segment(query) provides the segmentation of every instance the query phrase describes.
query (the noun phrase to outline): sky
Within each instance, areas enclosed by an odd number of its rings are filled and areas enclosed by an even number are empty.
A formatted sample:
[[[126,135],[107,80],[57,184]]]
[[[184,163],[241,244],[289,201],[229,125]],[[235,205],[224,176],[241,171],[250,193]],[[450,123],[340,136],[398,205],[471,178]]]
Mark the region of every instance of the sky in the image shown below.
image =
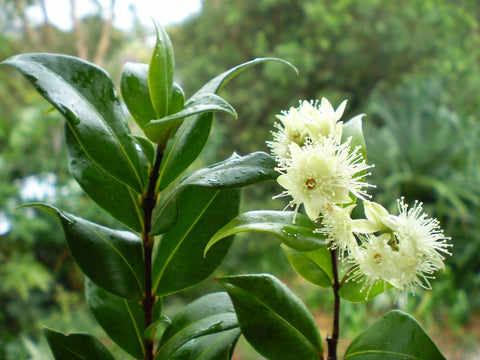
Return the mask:
[[[133,23],[132,13],[129,7],[134,4],[140,20],[146,27],[153,27],[152,17],[164,26],[174,24],[180,22],[189,16],[199,12],[201,8],[201,0],[116,0],[115,5],[115,19],[114,26],[120,29],[126,30],[130,29]],[[68,30],[72,28],[70,2],[66,0],[46,0],[46,7],[49,18],[52,23],[63,30]],[[95,12],[96,8],[91,0],[77,0],[77,13],[79,17]],[[43,17],[39,6],[29,8],[27,13],[30,19],[40,21]],[[109,8],[110,0],[99,0],[105,8]]]

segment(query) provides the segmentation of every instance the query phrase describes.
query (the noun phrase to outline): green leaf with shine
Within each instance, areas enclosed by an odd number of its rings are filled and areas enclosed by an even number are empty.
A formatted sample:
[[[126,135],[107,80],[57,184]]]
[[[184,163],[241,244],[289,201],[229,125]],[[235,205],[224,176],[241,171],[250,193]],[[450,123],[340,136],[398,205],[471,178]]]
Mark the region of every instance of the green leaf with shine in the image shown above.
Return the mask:
[[[130,113],[138,125],[142,128],[150,121],[157,118],[156,113],[150,98],[150,94],[148,86],[148,80],[149,64],[135,63],[129,62],[125,64],[121,74],[121,92],[126,105]]]
[[[267,274],[252,274],[217,278],[218,283],[228,292],[233,302],[239,325],[243,334],[250,344],[263,356],[271,360],[318,360],[323,352],[322,341],[318,328],[312,315],[301,301],[295,294],[276,278]]]
[[[230,360],[232,357],[236,343],[242,332],[238,329],[231,329],[219,333],[215,333],[192,339],[180,347],[168,360]]]
[[[70,172],[75,179],[87,195],[96,203],[116,219],[134,231],[141,232],[143,228],[143,211],[138,202],[138,194],[123,183],[114,178],[97,166],[86,154],[69,127],[65,125],[65,134],[68,158],[69,168]]]
[[[313,251],[305,252],[298,251],[283,244],[281,246],[294,270],[301,276],[308,281],[323,288],[327,288],[332,286],[333,276],[330,252],[327,247],[321,247]]]
[[[149,64],[148,85],[151,100],[157,116],[156,118],[161,118],[168,115],[170,106],[173,87],[174,67],[174,53],[170,38],[165,30],[161,25],[154,21],[156,32],[156,44]]]
[[[312,251],[327,244],[326,239],[319,234],[315,233],[316,225],[312,221],[302,214],[297,214],[295,223],[293,225],[294,213],[287,211],[275,211],[261,210],[259,211],[252,211],[241,214],[232,220],[218,231],[212,238],[207,245],[205,252],[206,254],[212,246],[221,240],[225,238],[239,233],[252,231],[272,234],[288,246],[299,251]]]
[[[203,257],[203,251],[208,241],[215,232],[238,214],[239,200],[239,190],[214,190],[195,187],[187,187],[179,196],[178,201],[179,217],[174,227],[163,235],[159,242],[153,261],[152,280],[152,287],[160,297],[174,293],[193,286],[210,275],[218,266],[225,256],[232,241],[226,241],[212,249],[208,256]]]
[[[394,310],[386,314],[362,333],[350,344],[345,353],[344,360],[402,360],[406,359],[419,360],[445,360],[445,358],[440,352],[435,344],[418,322],[411,316],[398,310]]]
[[[133,140],[130,136],[130,132],[116,91],[107,73],[93,64],[74,57],[54,54],[42,54],[24,54],[11,57],[2,63],[13,67],[23,74],[44,98],[54,105],[65,118],[68,124],[87,156],[100,168],[137,192],[142,194],[147,178],[146,164],[142,164],[139,157]]]
[[[173,139],[170,140],[166,148],[160,171],[159,186],[160,190],[164,189],[184,171],[189,167],[198,156],[206,143],[209,135],[213,117],[213,113],[198,114],[186,119],[179,128]],[[259,58],[254,60],[244,63],[228,70],[217,76],[208,82],[187,101],[187,104],[194,102],[206,94],[215,94],[228,82],[244,70],[254,65],[272,61],[283,63],[298,72],[294,66],[283,60],[275,58]]]
[[[110,293],[99,287],[87,278],[85,283],[87,303],[95,318],[99,324],[116,344],[132,356],[138,359],[142,359],[145,355],[144,340],[144,315],[143,310],[139,302],[125,299]]]
[[[275,169],[276,165],[276,161],[269,155],[263,152],[255,152],[243,157],[235,153],[225,161],[210,167],[201,169],[196,171],[186,178],[179,186],[193,185],[215,189],[220,189],[241,187],[260,182],[269,180],[273,180],[277,178],[279,174]]]
[[[67,244],[71,254],[81,269],[95,284],[108,291],[123,298],[140,301],[143,297],[143,287],[144,271],[142,243],[136,234],[126,231],[114,230],[61,211],[53,206],[44,204],[29,204],[25,206],[42,209],[58,217],[65,233]]]
[[[115,360],[108,350],[103,346],[101,342],[91,335],[78,333],[65,335],[66,334],[61,333],[44,327],[43,331],[52,352],[54,356],[55,360]]]
[[[361,279],[357,280],[349,280],[347,276],[346,281],[340,289],[339,291],[339,295],[341,298],[350,302],[359,303],[368,301],[387,290],[393,287],[389,284],[384,284],[382,281],[372,286],[370,290],[366,287],[363,286],[365,282]]]
[[[191,340],[196,339],[201,339],[206,335],[222,333],[228,330],[239,328],[231,300],[226,293],[220,292],[206,295],[189,304],[174,316],[171,323],[165,330],[160,341],[155,360],[168,359],[180,359],[176,357],[180,355],[184,356],[187,350],[194,352],[200,350],[191,348]],[[178,355],[171,357],[175,353]]]

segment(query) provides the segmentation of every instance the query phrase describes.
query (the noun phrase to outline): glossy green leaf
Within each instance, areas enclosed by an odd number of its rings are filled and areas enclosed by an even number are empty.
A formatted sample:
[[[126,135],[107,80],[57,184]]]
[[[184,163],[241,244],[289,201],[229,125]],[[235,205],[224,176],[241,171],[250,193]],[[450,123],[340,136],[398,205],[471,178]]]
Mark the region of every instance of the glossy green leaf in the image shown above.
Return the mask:
[[[312,315],[301,301],[295,294],[276,278],[267,274],[260,274],[256,275],[244,275],[216,278],[230,295],[238,318],[238,322],[243,334],[249,343],[262,355],[271,360],[318,360],[323,352],[322,341],[318,328]]]
[[[54,356],[55,360],[114,360],[114,358],[107,349],[103,346],[101,342],[91,335],[78,333],[65,335],[66,334],[61,333],[44,327],[43,331],[52,352]]]
[[[168,194],[165,196],[161,196],[159,200],[157,205],[154,210],[152,224],[153,224],[150,233],[153,236],[162,234],[172,229],[175,225],[177,221],[179,216],[178,203],[177,195],[179,195],[177,192],[172,194]]]
[[[277,58],[256,58],[256,59],[243,63],[224,72],[214,78],[207,83],[191,97],[194,99],[204,93],[215,93],[236,76],[243,71],[254,65],[255,65],[267,62],[279,62],[284,64],[291,68],[298,76],[298,71],[295,66],[288,62],[284,60]]]
[[[276,165],[276,161],[269,155],[263,152],[255,152],[243,157],[235,153],[228,159],[220,163],[210,167],[201,169],[194,172],[183,181],[179,186],[194,185],[216,189],[220,189],[241,187],[264,181],[276,179],[279,174],[275,169]]]
[[[203,336],[216,333],[221,333],[227,330],[238,328],[236,316],[231,301],[226,293],[214,293],[203,296],[188,305],[173,317],[171,324],[165,330],[159,344],[155,359],[170,359],[173,354],[192,339],[196,339]]]
[[[316,225],[312,221],[302,214],[297,214],[293,225],[294,213],[287,211],[274,211],[263,210],[259,211],[252,211],[241,214],[232,220],[218,231],[209,242],[205,250],[206,254],[212,246],[224,238],[240,233],[250,231],[268,233],[274,235],[281,241],[292,248],[301,251],[312,251],[327,244],[326,239],[320,234],[314,232]]]
[[[143,211],[138,202],[138,194],[123,183],[112,177],[96,165],[85,153],[70,128],[66,125],[65,133],[69,167],[70,172],[87,195],[102,208],[123,224],[135,231],[140,232],[143,228]]]
[[[160,190],[164,189],[190,166],[200,153],[204,146],[207,140],[209,135],[213,117],[213,113],[205,113],[192,116],[184,121],[173,138],[169,142],[167,146],[160,170],[159,185]],[[294,66],[284,60],[273,58],[260,58],[242,64],[228,70],[214,78],[207,83],[190,98],[187,103],[195,102],[195,99],[200,98],[206,94],[215,94],[227,83],[242,71],[254,65],[271,61],[280,62],[285,64],[298,72]]]
[[[125,64],[121,74],[121,92],[126,105],[130,113],[138,125],[143,128],[145,124],[152,120],[158,118],[151,102],[148,84],[148,77],[149,65],[141,63],[133,63],[129,62]]]
[[[169,114],[174,114],[164,117],[159,120],[153,120],[146,124],[143,129],[147,137],[152,141],[157,143],[164,148],[168,140],[175,132],[183,121],[185,116],[179,114],[183,112],[185,97],[183,90],[177,83],[174,83],[172,91],[171,102],[169,109]]]
[[[445,360],[445,358],[440,352],[435,344],[418,322],[409,315],[398,310],[394,310],[386,314],[362,333],[350,344],[345,353],[344,359],[353,360],[385,360],[383,359],[396,360],[412,359],[419,360]]]
[[[310,282],[321,287],[326,288],[331,287],[333,279],[332,268],[330,253],[327,247],[321,247],[313,251],[305,252],[301,252],[282,244],[282,249],[285,253],[290,263],[296,272],[305,279]]]
[[[137,143],[141,148],[143,153],[148,160],[149,163],[153,165],[153,164],[155,160],[155,154],[156,152],[153,144],[146,138],[139,136],[133,136],[133,137]]]
[[[27,206],[42,209],[58,217],[65,233],[67,244],[71,254],[83,272],[95,283],[102,288],[120,297],[135,300],[143,299],[143,286],[144,272],[142,243],[136,234],[126,231],[114,230],[61,211],[51,205],[41,204],[28,204]]]
[[[236,343],[241,333],[240,329],[233,329],[222,332],[206,335],[201,337],[192,339],[180,347],[168,360],[230,360],[232,357]]]
[[[158,118],[161,118],[169,114],[169,107],[171,103],[171,99],[173,86],[174,68],[174,53],[170,38],[164,28],[156,22],[154,21],[157,36],[156,43],[149,65],[148,82],[148,86],[152,103]]]
[[[239,198],[239,190],[214,190],[196,187],[187,187],[180,195],[178,200],[179,212],[179,217],[175,227],[163,235],[159,241],[156,253],[153,260],[153,268],[152,283],[157,295],[162,296],[174,293],[192,286],[209,276],[218,266],[225,256],[231,243],[228,240],[212,249],[207,256],[203,258],[203,251],[208,241],[215,232],[238,214]]]
[[[125,299],[110,293],[99,287],[87,278],[85,283],[86,287],[86,299],[89,307],[98,323],[115,343],[132,356],[138,359],[143,359],[145,353],[144,342],[144,315],[143,310],[139,302]]]
[[[209,135],[213,119],[213,113],[207,113],[185,119],[180,126],[172,139],[168,141],[159,172],[159,176],[158,185],[160,190],[164,190],[179,176],[188,168],[201,152],[205,145]]]
[[[339,292],[340,297],[345,300],[356,303],[369,301],[378,295],[393,287],[389,284],[384,284],[382,281],[372,286],[371,289],[368,288],[363,280],[350,280],[347,276],[347,279],[340,289]]]
[[[109,174],[138,192],[142,193],[146,178],[146,169],[141,163],[133,139],[129,136],[130,132],[128,128],[123,110],[111,80],[103,70],[88,62],[74,57],[54,54],[21,54],[8,59],[3,63],[13,67],[25,76],[41,95],[54,105],[65,118],[87,156],[99,167]]]

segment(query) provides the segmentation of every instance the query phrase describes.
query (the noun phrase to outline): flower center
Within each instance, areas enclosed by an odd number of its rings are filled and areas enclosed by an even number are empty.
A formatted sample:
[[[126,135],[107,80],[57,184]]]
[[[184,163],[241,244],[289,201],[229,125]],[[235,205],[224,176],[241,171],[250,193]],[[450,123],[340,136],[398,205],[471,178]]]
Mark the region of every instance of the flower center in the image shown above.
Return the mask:
[[[316,185],[316,183],[315,179],[312,178],[308,179],[305,183],[306,187],[309,189],[314,189]]]
[[[300,131],[296,130],[298,131],[295,131],[292,137],[294,142],[300,145],[301,135]]]
[[[373,260],[376,264],[380,264],[381,263],[383,259],[382,260],[382,255],[378,253],[373,256]]]

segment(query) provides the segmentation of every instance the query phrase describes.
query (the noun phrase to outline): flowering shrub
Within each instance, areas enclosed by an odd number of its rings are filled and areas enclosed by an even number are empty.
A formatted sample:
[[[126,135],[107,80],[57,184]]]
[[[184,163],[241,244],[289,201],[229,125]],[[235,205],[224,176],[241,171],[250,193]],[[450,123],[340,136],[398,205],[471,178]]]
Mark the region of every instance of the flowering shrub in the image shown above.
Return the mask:
[[[267,141],[273,156],[258,151],[242,157],[236,154],[216,165],[186,173],[203,148],[209,136],[214,111],[237,116],[236,111],[216,92],[234,76],[251,66],[268,61],[280,62],[296,70],[291,64],[279,59],[256,59],[226,71],[210,81],[187,100],[180,86],[174,82],[174,56],[169,37],[163,28],[157,25],[157,42],[149,64],[126,63],[121,76],[121,93],[128,110],[145,136],[131,135],[117,92],[108,75],[95,65],[73,57],[49,54],[23,54],[8,59],[3,63],[17,69],[66,119],[65,135],[71,173],[89,197],[122,224],[122,230],[111,229],[66,212],[51,205],[38,203],[26,205],[47,211],[59,219],[71,254],[86,276],[86,300],[95,318],[111,339],[134,358],[148,360],[231,359],[237,339],[242,333],[258,352],[269,359],[324,359],[323,341],[313,317],[299,298],[274,276],[267,274],[232,275],[215,279],[226,291],[206,295],[192,302],[170,319],[162,312],[163,298],[195,285],[212,274],[224,257],[235,234],[247,231],[267,232],[277,236],[295,272],[317,286],[333,289],[335,307],[332,334],[327,337],[328,359],[336,359],[339,334],[340,300],[366,301],[391,288],[412,291],[416,285],[428,288],[435,271],[442,268],[450,246],[437,221],[424,214],[421,202],[410,208],[400,198],[398,215],[391,215],[380,205],[369,201],[367,177],[373,165],[368,165],[360,115],[346,122],[341,121],[346,100],[335,110],[327,100],[300,102],[299,106],[279,115],[272,141]],[[355,359],[443,359],[436,346],[415,320],[403,312],[395,311],[386,315],[356,338],[347,349],[344,358]],[[108,350],[93,336],[81,333],[67,335],[45,328],[45,334],[55,359],[114,359]],[[285,190],[275,198],[288,197],[293,211],[254,211],[238,215],[239,187],[275,179]],[[355,206],[364,207],[365,219],[351,218]]]

